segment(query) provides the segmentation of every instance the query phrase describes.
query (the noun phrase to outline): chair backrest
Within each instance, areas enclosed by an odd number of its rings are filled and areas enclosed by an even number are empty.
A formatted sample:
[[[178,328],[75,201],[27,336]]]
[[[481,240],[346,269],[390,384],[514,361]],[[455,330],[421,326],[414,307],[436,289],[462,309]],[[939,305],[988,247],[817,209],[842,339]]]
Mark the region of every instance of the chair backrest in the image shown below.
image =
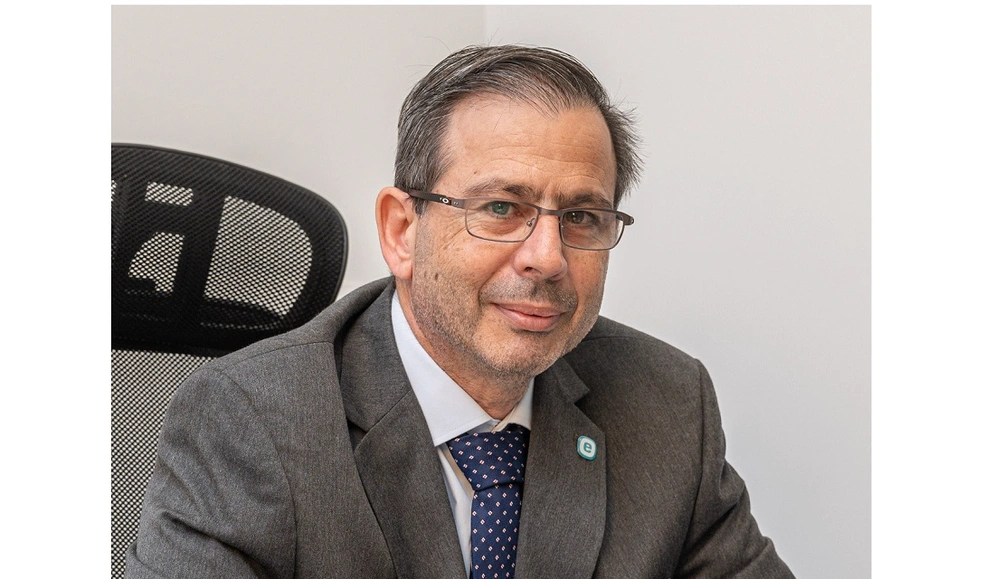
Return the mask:
[[[151,474],[165,406],[178,385],[203,362],[303,324],[335,300],[344,273],[347,251],[347,232],[341,216],[329,202],[313,192],[259,171],[205,156],[142,145],[112,144],[111,180],[112,210],[112,578],[124,577],[125,552],[136,536],[143,492]]]

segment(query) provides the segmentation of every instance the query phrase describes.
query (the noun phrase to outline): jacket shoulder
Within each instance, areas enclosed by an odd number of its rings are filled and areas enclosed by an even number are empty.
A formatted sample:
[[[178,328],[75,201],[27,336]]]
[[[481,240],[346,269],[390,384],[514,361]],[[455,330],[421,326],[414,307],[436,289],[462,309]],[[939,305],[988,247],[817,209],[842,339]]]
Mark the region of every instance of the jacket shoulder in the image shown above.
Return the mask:
[[[293,330],[256,342],[236,351],[208,362],[201,368],[224,373],[246,370],[254,366],[271,364],[275,358],[299,355],[317,349],[326,352],[357,317],[364,313],[375,300],[386,292],[392,291],[393,283],[391,278],[386,278],[364,285],[331,304],[307,323]]]
[[[648,363],[677,366],[697,367],[699,363],[697,359],[660,339],[626,325],[600,316],[596,323],[575,350],[567,355],[568,359],[583,356],[609,357],[624,354],[628,357],[636,356]]]
[[[694,425],[700,417],[701,389],[705,371],[697,359],[669,344],[646,333],[606,318],[599,318],[590,332],[578,346],[563,358],[589,390],[581,405],[594,414],[613,413],[620,415],[646,414],[645,419],[650,421],[662,412],[683,414],[682,424]]]

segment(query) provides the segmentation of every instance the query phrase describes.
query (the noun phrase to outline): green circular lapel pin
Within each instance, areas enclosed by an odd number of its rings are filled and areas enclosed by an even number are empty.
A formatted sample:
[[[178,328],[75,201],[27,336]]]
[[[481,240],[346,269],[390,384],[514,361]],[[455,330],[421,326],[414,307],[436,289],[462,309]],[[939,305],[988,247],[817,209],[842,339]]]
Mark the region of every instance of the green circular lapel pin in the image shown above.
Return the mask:
[[[592,461],[596,458],[597,452],[597,445],[595,441],[589,437],[582,435],[577,439],[577,452],[584,459]]]

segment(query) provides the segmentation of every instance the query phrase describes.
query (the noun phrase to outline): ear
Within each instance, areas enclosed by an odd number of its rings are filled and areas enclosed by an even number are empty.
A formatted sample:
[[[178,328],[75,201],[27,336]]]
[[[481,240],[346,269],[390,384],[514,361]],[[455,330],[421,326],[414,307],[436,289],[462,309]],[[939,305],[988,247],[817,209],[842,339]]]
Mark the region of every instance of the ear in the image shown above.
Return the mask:
[[[417,216],[409,196],[403,191],[395,187],[388,187],[381,190],[377,198],[375,212],[382,254],[392,274],[400,280],[410,280],[412,275],[415,234],[417,222]]]

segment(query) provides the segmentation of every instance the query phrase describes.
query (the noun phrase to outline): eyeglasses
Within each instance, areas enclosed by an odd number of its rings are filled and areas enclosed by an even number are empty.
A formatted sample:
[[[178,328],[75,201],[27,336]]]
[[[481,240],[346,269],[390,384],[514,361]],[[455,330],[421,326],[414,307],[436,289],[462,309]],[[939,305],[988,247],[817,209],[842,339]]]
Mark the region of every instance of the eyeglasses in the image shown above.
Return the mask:
[[[532,233],[540,215],[553,215],[558,218],[561,242],[568,247],[584,250],[610,250],[618,244],[626,225],[632,225],[634,218],[619,211],[597,208],[578,208],[548,209],[530,203],[503,198],[477,198],[459,199],[417,190],[408,190],[408,196],[458,208],[464,209],[466,231],[472,236],[489,241],[513,243],[524,242]]]

